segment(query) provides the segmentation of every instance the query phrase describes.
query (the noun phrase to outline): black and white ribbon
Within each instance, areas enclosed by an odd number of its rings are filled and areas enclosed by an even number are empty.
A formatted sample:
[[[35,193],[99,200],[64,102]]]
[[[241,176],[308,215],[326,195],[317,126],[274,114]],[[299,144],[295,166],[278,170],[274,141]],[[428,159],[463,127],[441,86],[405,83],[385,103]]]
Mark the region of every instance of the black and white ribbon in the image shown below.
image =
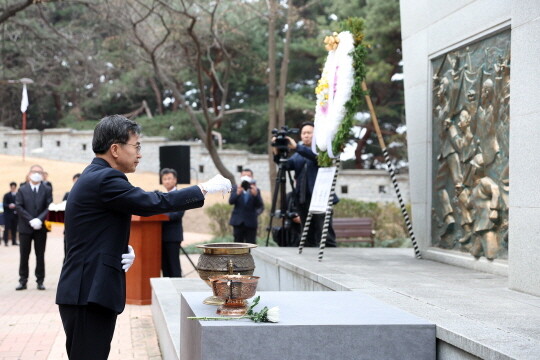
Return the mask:
[[[392,163],[391,163],[389,155],[385,147],[383,147],[382,150],[387,166],[387,169],[390,175],[395,191],[397,195],[401,210],[403,216],[407,227],[408,232],[412,242],[416,258],[421,259],[422,257],[417,243],[414,235],[412,225],[407,211],[399,188],[397,181]]]
[[[334,165],[336,168],[333,179],[327,206],[322,232],[319,250],[318,257],[318,261],[322,261],[327,238],[329,225],[332,212],[333,202],[338,173],[339,172],[340,158],[335,158],[334,161]]]
[[[312,213],[310,212],[309,211],[304,226],[300,242],[298,250],[300,255],[302,253],[309,229],[312,217]]]

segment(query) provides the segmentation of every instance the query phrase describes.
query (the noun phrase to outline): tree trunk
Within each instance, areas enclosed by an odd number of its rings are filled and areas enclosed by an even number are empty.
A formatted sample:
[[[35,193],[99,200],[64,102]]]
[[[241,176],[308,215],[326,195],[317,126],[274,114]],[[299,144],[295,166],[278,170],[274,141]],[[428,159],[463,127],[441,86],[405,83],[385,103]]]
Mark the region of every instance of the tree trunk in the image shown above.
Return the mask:
[[[3,9],[2,8],[2,12],[0,15],[0,23],[4,22],[9,18],[16,15],[19,12],[23,10],[34,3],[34,0],[24,0],[20,2],[19,3],[10,5]]]
[[[277,0],[269,0],[268,38],[268,113],[269,117],[268,126],[268,135],[269,139],[268,143],[269,183],[272,185],[277,174],[276,167],[273,161],[273,147],[271,146],[272,130],[277,127],[276,120],[276,53],[275,34],[277,10]],[[275,190],[271,187],[271,193]]]
[[[211,136],[211,128],[205,130],[196,117],[191,107],[184,105],[183,108],[189,115],[190,120],[198,135],[203,141],[211,157],[216,168],[222,175],[230,180],[232,184],[235,184],[235,179],[233,174],[226,168],[221,159]],[[176,100],[180,104],[185,104],[185,99],[176,83],[162,72],[157,62],[153,58],[153,65],[155,73],[162,83],[170,87]]]
[[[363,169],[364,167],[361,157],[361,156],[369,138],[370,138],[372,131],[372,130],[368,125],[366,128],[367,130],[363,137],[357,140],[357,147],[355,151],[355,164],[357,169]]]
[[[51,94],[52,96],[56,112],[58,121],[63,118],[62,103],[60,94],[55,91],[54,90]]]
[[[234,175],[229,171],[223,163],[219,155],[217,147],[216,147],[211,134],[211,128],[210,133],[207,137],[205,143],[207,149],[217,169],[222,175],[230,180],[233,185],[236,184]]]
[[[163,100],[158,85],[153,76],[149,76],[149,82],[152,89],[156,98],[157,112],[159,115],[163,115],[163,104],[162,106]]]
[[[283,52],[283,56],[280,69],[280,78],[278,98],[277,106],[278,112],[278,120],[277,124],[279,128],[285,125],[285,97],[287,80],[291,37],[293,17],[293,7],[292,0],[288,0],[287,17],[287,28]]]

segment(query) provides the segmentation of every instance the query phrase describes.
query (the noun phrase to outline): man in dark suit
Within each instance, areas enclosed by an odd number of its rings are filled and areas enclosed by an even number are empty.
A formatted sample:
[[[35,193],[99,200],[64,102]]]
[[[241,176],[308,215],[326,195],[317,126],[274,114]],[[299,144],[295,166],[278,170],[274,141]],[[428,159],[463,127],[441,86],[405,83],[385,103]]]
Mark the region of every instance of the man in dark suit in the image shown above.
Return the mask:
[[[49,175],[48,172],[45,171],[43,174],[43,179],[42,183],[47,186],[51,189],[51,194],[53,191],[53,186],[51,182],[47,180]]]
[[[246,168],[241,173],[241,182],[240,186],[234,185],[229,199],[229,204],[234,205],[229,224],[233,226],[233,234],[235,242],[251,243],[255,245],[258,222],[258,216],[264,209],[263,201],[260,194],[260,191],[257,187],[251,170]]]
[[[18,245],[17,240],[17,225],[18,219],[15,202],[16,198],[17,188],[17,184],[14,182],[10,182],[10,191],[5,194],[3,198],[4,219],[5,223],[5,228],[3,236],[5,246],[8,246],[8,239],[10,233],[11,235],[12,245]]]
[[[137,123],[119,115],[104,117],[95,127],[92,146],[96,156],[82,174],[71,190],[65,213],[65,235],[67,252],[60,276],[56,298],[66,337],[66,347],[69,360],[90,359],[94,360],[107,359],[114,331],[117,315],[125,309],[126,285],[125,273],[135,258],[133,252],[128,246],[132,214],[145,216],[200,207],[204,204],[204,194],[230,190],[230,181],[219,175],[207,182],[169,193],[147,192],[130,184],[125,174],[134,172],[141,158],[140,128]]]
[[[80,173],[76,173],[73,177],[72,180],[74,185],[76,181],[77,181],[81,174]],[[65,193],[63,198],[62,201],[67,201],[69,196],[70,191],[69,193],[69,191]]]
[[[29,267],[28,262],[32,244],[32,240],[34,240],[34,248],[36,256],[36,266],[35,273],[37,280],[37,288],[40,290],[45,290],[43,283],[45,276],[45,264],[44,257],[47,235],[47,231],[43,223],[48,213],[48,209],[49,205],[52,201],[52,194],[50,188],[42,184],[43,175],[43,168],[39,165],[33,165],[30,169],[28,177],[29,181],[18,190],[16,197],[16,208],[18,215],[18,223],[20,247],[20,251],[19,284],[15,290],[25,290],[27,287],[27,283],[29,275]]]
[[[163,277],[181,277],[181,267],[179,258],[180,254],[180,245],[183,240],[182,218],[184,214],[184,211],[166,213],[168,214],[169,220],[162,223],[162,271]],[[177,174],[176,170],[168,168],[163,168],[160,173],[162,183],[168,193],[176,191],[177,179]]]
[[[311,200],[318,171],[317,155],[311,149],[314,127],[313,122],[305,121],[300,128],[300,135],[302,143],[298,144],[292,138],[288,137],[288,147],[296,152],[285,162],[284,166],[286,170],[294,170],[296,183],[295,194],[295,202],[303,224],[305,224],[307,219]],[[320,244],[324,222],[325,214],[312,214],[312,218],[306,240],[305,247],[318,247]],[[330,217],[326,242],[326,247],[337,247],[335,232],[332,225],[332,217]],[[339,201],[338,197],[334,193],[333,203],[335,204]],[[273,148],[274,154],[276,153],[276,148]],[[275,156],[275,160],[279,159]]]

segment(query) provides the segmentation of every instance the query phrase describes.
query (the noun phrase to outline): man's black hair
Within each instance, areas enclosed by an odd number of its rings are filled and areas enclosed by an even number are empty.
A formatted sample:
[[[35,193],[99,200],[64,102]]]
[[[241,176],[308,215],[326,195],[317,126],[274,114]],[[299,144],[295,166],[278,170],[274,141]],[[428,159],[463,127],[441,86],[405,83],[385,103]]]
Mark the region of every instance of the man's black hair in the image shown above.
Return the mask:
[[[12,186],[17,186],[17,183],[15,182],[10,182],[9,186],[10,184],[10,188]]]
[[[314,127],[314,123],[310,121],[306,121],[302,123],[300,127],[300,132],[302,131],[303,127],[307,126],[311,126]]]
[[[163,175],[172,174],[176,180],[178,178],[176,170],[171,168],[163,168],[160,172],[160,177],[161,177],[165,176]]]
[[[243,167],[242,172],[250,172],[253,177],[253,173],[254,174],[252,170],[248,168],[244,168]]]
[[[109,149],[112,144],[117,143],[127,144],[128,140],[131,135],[139,135],[141,131],[140,126],[135,122],[121,115],[112,115],[102,118],[95,128],[92,143],[92,148],[95,154],[105,154]]]

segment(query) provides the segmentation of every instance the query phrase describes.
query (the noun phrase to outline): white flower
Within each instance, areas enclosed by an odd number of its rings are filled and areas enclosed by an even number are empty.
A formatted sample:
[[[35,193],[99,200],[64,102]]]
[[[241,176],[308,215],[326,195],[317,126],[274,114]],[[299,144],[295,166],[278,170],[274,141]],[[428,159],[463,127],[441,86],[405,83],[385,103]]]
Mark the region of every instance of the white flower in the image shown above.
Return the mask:
[[[269,322],[275,323],[279,322],[279,307],[276,306],[269,309],[267,313],[267,318]]]

